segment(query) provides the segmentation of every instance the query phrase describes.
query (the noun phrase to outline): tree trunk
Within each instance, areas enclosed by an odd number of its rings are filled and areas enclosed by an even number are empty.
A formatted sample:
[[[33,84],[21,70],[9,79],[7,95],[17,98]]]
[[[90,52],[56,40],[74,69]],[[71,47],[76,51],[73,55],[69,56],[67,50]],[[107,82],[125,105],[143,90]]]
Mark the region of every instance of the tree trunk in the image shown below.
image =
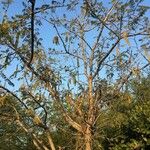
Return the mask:
[[[91,127],[93,123],[94,119],[94,108],[93,110],[94,106],[94,101],[92,93],[92,87],[93,89],[92,84],[93,78],[92,80],[92,75],[90,75],[88,79],[88,87],[89,89],[88,94],[89,98],[88,105],[88,110],[89,108],[88,112],[87,125],[85,133],[85,150],[92,150],[92,138]]]
[[[88,124],[85,134],[85,150],[92,150],[92,138],[90,126]]]

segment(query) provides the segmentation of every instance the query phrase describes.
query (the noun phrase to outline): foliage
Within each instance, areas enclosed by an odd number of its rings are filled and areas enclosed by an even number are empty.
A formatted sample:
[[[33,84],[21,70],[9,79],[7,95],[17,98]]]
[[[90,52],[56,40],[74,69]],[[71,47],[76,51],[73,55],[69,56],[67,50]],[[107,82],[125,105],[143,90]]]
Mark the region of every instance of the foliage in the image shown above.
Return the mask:
[[[4,95],[0,97],[0,133],[0,149],[6,150],[11,148],[13,150],[21,149],[22,150],[26,149],[29,150],[34,149],[33,142],[32,144],[30,135],[28,135],[17,125],[16,121],[16,117],[15,113],[16,113],[13,108],[13,107],[17,109],[21,115],[23,115],[22,110],[20,105],[12,96],[8,95]]]
[[[28,1],[22,1],[22,5],[20,4],[19,12],[15,14],[9,12],[12,7],[16,5],[15,1],[9,0],[0,4],[3,14],[0,19],[0,80],[0,90],[2,90],[0,105],[2,113],[6,114],[6,119],[10,120],[12,124],[5,128],[6,123],[2,116],[1,119],[5,122],[1,124],[5,133],[8,130],[14,131],[14,127],[19,128],[14,135],[13,139],[19,136],[24,144],[22,149],[29,148],[28,144],[35,149],[41,150],[72,149],[83,149],[87,150],[96,149],[128,149],[147,148],[149,141],[149,112],[148,108],[149,104],[149,79],[141,78],[147,75],[149,64],[149,39],[150,35],[149,30],[149,17],[147,14],[150,8],[144,5],[142,0],[129,1],[115,0],[104,2],[100,0],[85,0],[41,1],[35,1],[35,10]],[[11,139],[11,145],[18,146],[19,141]],[[3,136],[5,140],[7,141],[7,137]]]
[[[112,149],[116,150],[127,149],[131,149],[135,150],[140,149],[148,150],[150,146],[150,116],[150,111],[149,109],[150,105],[149,96],[147,95],[150,91],[150,84],[148,84],[149,80],[149,78],[142,78],[141,81],[134,81],[131,86],[134,94],[129,93],[131,92],[129,91],[128,95],[130,94],[130,104],[128,100],[128,98],[124,96],[128,94],[127,93],[123,94],[123,100],[117,101],[114,103],[105,115],[105,119],[104,123],[100,122],[101,132],[103,138],[101,139],[100,143],[101,143],[104,149]],[[142,99],[140,98],[139,93],[139,91],[142,95]]]

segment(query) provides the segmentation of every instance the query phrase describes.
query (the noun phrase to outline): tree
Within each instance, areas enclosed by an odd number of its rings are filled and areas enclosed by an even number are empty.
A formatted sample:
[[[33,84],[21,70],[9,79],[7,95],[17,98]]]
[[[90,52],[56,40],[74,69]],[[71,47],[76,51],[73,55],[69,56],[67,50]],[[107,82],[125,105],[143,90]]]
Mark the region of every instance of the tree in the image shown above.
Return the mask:
[[[36,134],[40,133],[35,131],[32,136],[34,143],[39,149],[50,149],[55,150],[56,148],[51,135],[56,124],[51,124],[50,119],[52,107],[54,105],[57,111],[70,127],[75,130],[81,142],[76,144],[76,149],[82,149],[91,150],[93,146],[94,135],[96,123],[100,116],[101,111],[107,108],[110,102],[114,100],[120,90],[125,90],[125,85],[132,76],[140,77],[140,72],[149,65],[148,43],[149,39],[149,19],[145,14],[149,8],[142,5],[142,0],[132,1],[113,1],[104,3],[101,1],[91,1],[87,0],[79,1],[72,0],[63,2],[55,1],[49,3],[43,4],[34,11],[36,29],[34,35],[34,40],[31,41],[30,30],[30,13],[33,18],[33,13],[25,1],[23,4],[24,8],[20,15],[16,15],[11,18],[5,12],[0,28],[1,35],[0,40],[1,47],[5,49],[1,53],[1,57],[3,61],[1,65],[1,77],[10,85],[14,86],[12,79],[24,81],[24,84],[20,86],[18,93],[13,93],[9,90],[9,86],[0,85],[2,88],[16,97],[31,116],[33,122],[37,130],[40,129],[47,134],[48,145],[36,138]],[[43,38],[39,35],[43,33],[42,26],[46,26],[45,32],[49,27],[53,34],[48,40],[51,41],[49,50],[43,40],[48,36],[46,32]],[[11,76],[6,76],[5,71],[13,64],[17,64],[16,69]],[[29,132],[22,122],[19,121],[20,126],[27,132]],[[4,9],[8,9],[6,3]],[[32,48],[32,53],[30,50],[30,44]],[[146,52],[144,55],[142,49]],[[29,122],[30,127],[33,124]],[[61,10],[62,14],[59,12]],[[33,36],[33,27],[32,34]],[[33,52],[34,45],[34,54]]]
[[[149,126],[150,122],[149,117],[149,104],[150,106],[149,100],[149,96],[147,95],[149,92],[149,78],[143,78],[140,80],[133,80],[130,85],[132,87],[128,92],[120,94],[120,98],[119,96],[120,101],[116,100],[115,101],[110,107],[111,108],[107,110],[107,112],[103,114],[103,117],[105,117],[105,122],[102,123],[101,120],[98,121],[100,125],[98,125],[100,131],[98,131],[103,133],[103,139],[102,137],[101,142],[102,144],[104,149],[131,149],[135,150],[142,149],[149,149],[150,144],[149,141],[149,134],[150,130]]]
[[[24,132],[21,127],[17,125],[16,120],[17,118],[16,113],[15,111],[17,110],[23,118],[24,114],[22,111],[20,104],[11,96],[7,94],[4,94],[0,96],[0,128],[1,132],[0,137],[0,149],[6,150],[11,148],[13,150],[25,149],[29,150],[31,149],[35,149],[32,142],[31,141],[31,137]],[[25,118],[24,119],[25,121]]]

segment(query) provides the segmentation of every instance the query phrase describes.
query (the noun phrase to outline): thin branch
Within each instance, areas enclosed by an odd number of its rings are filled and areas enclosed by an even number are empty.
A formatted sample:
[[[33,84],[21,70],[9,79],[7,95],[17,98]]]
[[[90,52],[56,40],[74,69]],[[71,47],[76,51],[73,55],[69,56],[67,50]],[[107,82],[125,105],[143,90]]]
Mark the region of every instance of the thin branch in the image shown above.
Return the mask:
[[[10,94],[15,98],[27,109],[28,109],[27,105],[15,94],[13,93],[15,92],[13,92],[1,85],[0,84],[0,88],[4,89],[4,90]]]
[[[88,42],[81,36],[78,34],[76,34],[78,33],[71,30],[65,26],[65,29],[72,33],[76,36],[82,40],[83,40],[90,50],[92,50],[92,48]],[[82,25],[78,22],[80,26]],[[85,32],[88,32],[86,31],[85,30],[84,28],[84,31]]]
[[[124,84],[128,82],[129,79],[133,73],[132,69],[126,78],[125,78],[121,84],[121,86],[117,89],[120,90],[121,90],[121,89],[124,85]],[[139,69],[139,70],[143,70],[144,69],[150,65],[150,62],[148,62],[148,63],[144,65],[144,66]]]
[[[60,111],[61,111],[63,116],[68,123],[73,127],[80,132],[83,132],[81,125],[80,125],[75,121],[71,118],[65,110],[61,102],[59,95],[57,91],[53,91],[53,90],[49,83],[47,83],[47,87],[52,96],[52,99],[53,97],[56,102],[59,102],[57,103],[60,109]]]
[[[117,45],[120,41],[120,39],[118,39],[115,43],[114,45],[113,43],[113,45],[104,57],[99,61],[98,66],[93,76],[93,80],[95,77],[98,73],[102,64],[107,58]]]
[[[65,43],[61,35],[60,36],[60,32],[59,32],[57,27],[54,23],[50,21],[45,18],[42,17],[42,19],[49,23],[53,25],[57,33],[57,34],[61,41],[63,45],[63,47],[66,53],[67,54],[77,58],[82,59],[80,56],[74,54],[69,52],[69,49],[68,51]],[[82,37],[80,37],[76,34],[73,32],[71,33],[73,33],[79,37],[80,38]],[[86,44],[90,47],[90,46],[87,42]],[[71,32],[70,30],[66,28],[68,30]],[[84,41],[86,40],[84,39],[83,39]]]
[[[41,106],[40,102],[37,101],[35,97],[30,93],[32,92],[28,92],[28,93],[32,98],[39,106],[40,107],[44,110],[45,114],[44,121],[45,126],[46,125],[47,117],[47,112],[46,108],[42,105]]]
[[[106,25],[106,21],[110,14],[114,8],[114,7],[118,2],[115,3],[108,13],[108,14],[104,20],[101,19],[93,10],[93,9],[89,3],[88,0],[86,0],[86,2],[88,6],[88,9],[89,7],[92,15],[93,16],[101,22],[103,26],[109,30],[111,32],[118,37],[119,37],[117,33],[112,30],[112,29],[107,26],[109,25]]]
[[[104,19],[104,23],[106,23],[107,19],[108,21],[109,16],[113,10],[115,6],[118,2],[117,0],[110,9],[107,14],[105,18]],[[103,31],[104,27],[103,23],[102,26],[102,27],[98,36],[95,44],[92,49],[95,49],[99,41]]]
[[[31,134],[33,138],[33,142],[37,149],[39,150],[44,149],[45,150],[49,150],[43,143],[43,142],[39,140],[35,134],[29,131],[29,130],[20,120],[20,119],[19,117],[16,121],[21,128],[22,126],[22,128],[25,132],[29,134],[30,133]],[[54,148],[53,150],[55,150]]]
[[[82,132],[82,127],[69,116],[64,109],[61,103],[61,102],[58,91],[57,92],[56,87],[52,86],[51,82],[49,81],[51,80],[47,80],[44,76],[39,75],[34,69],[34,68],[31,67],[31,65],[27,65],[27,62],[24,58],[20,53],[20,52],[13,47],[11,45],[11,47],[19,56],[23,62],[32,73],[38,78],[42,81],[44,81],[46,85],[47,86],[49,91],[52,96],[53,99],[54,97],[54,100],[58,102],[58,104],[60,107],[63,114],[63,115],[70,125],[76,129],[77,130],[81,132]]]
[[[113,45],[104,57],[99,61],[97,69],[93,76],[94,79],[95,77],[98,73],[102,64],[107,58],[111,53],[120,41],[121,40],[123,39],[123,36],[122,36],[119,38],[118,39]],[[150,35],[150,34],[147,34],[143,32],[139,32],[139,33],[132,34],[128,34],[127,37],[132,37],[142,35]]]
[[[41,148],[45,150],[49,150],[50,149],[46,147],[48,146],[44,145],[44,144],[41,140],[37,138],[37,137],[34,133],[30,132],[28,128],[21,122],[20,116],[16,108],[12,106],[13,110],[14,109],[16,116],[16,121],[21,128],[22,126],[22,128],[25,132],[29,134],[30,133],[31,134],[33,138],[33,142],[38,149],[41,150]],[[51,142],[49,143],[52,150],[56,150],[53,142],[49,132],[48,128],[46,129],[48,136],[49,134],[48,140],[51,139]]]

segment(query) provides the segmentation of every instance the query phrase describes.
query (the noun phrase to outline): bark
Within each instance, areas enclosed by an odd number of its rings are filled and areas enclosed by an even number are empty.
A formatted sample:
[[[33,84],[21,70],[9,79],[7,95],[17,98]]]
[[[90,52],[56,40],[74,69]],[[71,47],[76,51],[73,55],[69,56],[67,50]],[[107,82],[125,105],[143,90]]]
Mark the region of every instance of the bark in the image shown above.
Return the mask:
[[[92,139],[91,128],[88,124],[85,134],[85,150],[92,150]]]
[[[83,140],[83,134],[79,132],[80,133],[77,133],[76,139],[76,143],[75,150],[83,150],[84,145],[82,144],[84,143]]]
[[[90,75],[88,81],[89,79],[88,83],[89,89],[88,93],[89,91],[88,96],[89,94],[89,99],[88,106],[89,104],[88,116],[85,134],[85,150],[92,150],[92,135],[91,130],[92,130],[91,128],[94,121],[94,102],[92,90],[93,86],[92,88],[92,84],[93,78],[92,80],[92,75]]]

